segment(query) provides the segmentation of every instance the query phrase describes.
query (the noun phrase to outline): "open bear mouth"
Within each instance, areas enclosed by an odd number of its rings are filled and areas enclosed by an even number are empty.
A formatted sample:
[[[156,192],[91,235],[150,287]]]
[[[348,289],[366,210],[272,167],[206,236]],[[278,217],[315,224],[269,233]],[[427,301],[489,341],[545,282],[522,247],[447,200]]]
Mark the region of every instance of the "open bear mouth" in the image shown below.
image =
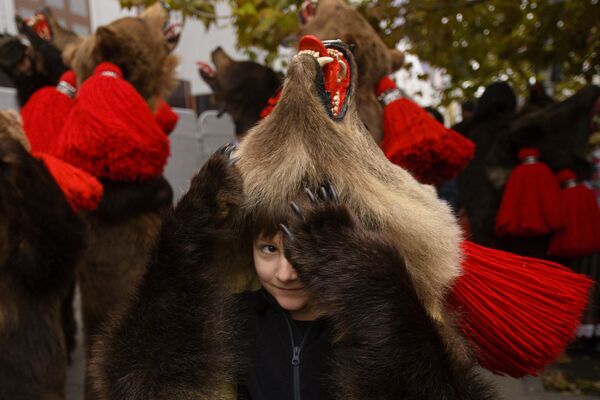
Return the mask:
[[[351,82],[351,71],[350,62],[348,61],[350,52],[346,45],[339,40],[333,40],[321,41],[317,37],[310,35],[306,35],[301,38],[299,45],[299,51],[294,57],[305,55],[311,56],[316,60],[317,70],[317,75],[315,82],[317,91],[322,101],[329,116],[335,120],[341,120],[344,116],[347,110],[347,97]]]

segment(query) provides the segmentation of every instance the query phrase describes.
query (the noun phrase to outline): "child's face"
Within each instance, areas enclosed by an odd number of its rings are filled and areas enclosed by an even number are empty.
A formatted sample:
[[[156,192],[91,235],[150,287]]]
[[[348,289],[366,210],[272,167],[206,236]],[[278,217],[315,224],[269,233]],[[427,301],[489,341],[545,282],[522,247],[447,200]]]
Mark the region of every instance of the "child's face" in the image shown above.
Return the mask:
[[[294,268],[285,257],[281,233],[271,238],[260,236],[253,242],[253,251],[254,263],[257,274],[262,286],[273,296],[282,308],[290,312],[292,319],[299,320],[310,320],[316,318],[309,305],[308,295],[298,277],[297,273]]]

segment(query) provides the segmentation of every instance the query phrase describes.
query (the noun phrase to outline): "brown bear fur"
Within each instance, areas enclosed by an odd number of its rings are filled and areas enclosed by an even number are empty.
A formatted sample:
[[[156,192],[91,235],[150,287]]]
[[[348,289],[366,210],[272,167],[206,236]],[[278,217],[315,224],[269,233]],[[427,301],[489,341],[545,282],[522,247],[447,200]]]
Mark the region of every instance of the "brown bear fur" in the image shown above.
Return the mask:
[[[157,98],[165,98],[175,86],[174,71],[179,61],[175,55],[170,54],[171,48],[165,38],[162,28],[166,17],[160,18],[154,12],[142,14],[139,18],[131,17],[121,18],[105,26],[99,27],[93,35],[85,38],[78,43],[68,46],[63,53],[63,58],[66,64],[75,71],[79,84],[91,76],[96,66],[102,62],[112,62],[121,68],[125,79],[131,83],[140,94],[150,105],[154,109]]]
[[[63,329],[63,304],[69,296],[75,277],[76,261],[84,246],[83,226],[68,204],[62,193],[42,161],[33,158],[15,137],[24,136],[13,116],[0,111],[0,227],[0,355],[0,400],[27,400],[31,399],[58,400],[65,398],[67,354]]]
[[[163,224],[160,237],[144,279],[130,305],[95,345],[91,374],[100,399],[237,399],[234,386],[245,365],[243,328],[243,307],[224,286],[231,283],[231,254],[250,250],[245,233],[253,229],[272,229],[277,222],[287,223],[286,253],[321,312],[332,320],[335,329],[333,385],[334,398],[358,400],[376,399],[495,399],[488,386],[480,379],[468,354],[445,335],[457,335],[450,324],[443,327],[431,317],[431,305],[440,300],[425,287],[432,271],[445,277],[433,284],[441,294],[459,266],[444,261],[458,262],[458,231],[448,208],[435,197],[433,190],[416,182],[409,174],[387,162],[360,121],[350,92],[350,109],[342,121],[333,123],[316,94],[315,79],[320,68],[310,55],[293,59],[279,105],[274,112],[251,131],[236,154],[236,164],[226,158],[227,149],[212,156],[193,180],[190,189]],[[322,182],[333,184],[343,206],[329,188],[313,206],[306,198],[304,186],[317,190]],[[290,199],[300,203],[303,216],[290,220]],[[248,272],[248,262],[237,265]]]
[[[343,0],[319,0],[317,5],[316,14],[300,27],[299,35],[314,35],[322,40],[335,39],[340,39],[345,43],[355,46],[353,52],[356,61],[359,78],[358,77],[356,94],[359,114],[363,122],[377,143],[383,138],[382,116],[383,110],[375,94],[375,86],[381,78],[393,72],[401,67],[404,61],[404,57],[402,53],[396,50],[388,48],[377,33],[362,15]]]
[[[199,71],[202,78],[212,89],[216,102],[227,112],[231,115],[236,127],[236,134],[242,136],[260,120],[260,113],[268,104],[268,99],[275,95],[282,82],[282,77],[270,68],[251,61],[235,61],[219,46],[211,54],[211,59],[216,69],[210,73],[201,68]]]
[[[90,347],[104,324],[112,314],[118,313],[121,306],[127,303],[145,270],[151,247],[154,242],[165,212],[172,204],[172,189],[162,176],[147,182],[117,182],[101,179],[104,189],[104,196],[97,210],[81,214],[85,222],[89,244],[78,269],[77,278],[81,291],[82,309],[88,355]],[[125,17],[99,28],[94,34],[65,49],[62,56],[74,70],[79,81],[87,79],[100,62],[112,62],[122,69],[125,79],[131,83],[152,108],[157,98],[166,96],[175,83],[174,74],[178,59],[172,55],[162,29],[166,18],[161,6],[162,14],[155,12],[143,13],[139,18]],[[86,400],[96,397],[86,383]]]

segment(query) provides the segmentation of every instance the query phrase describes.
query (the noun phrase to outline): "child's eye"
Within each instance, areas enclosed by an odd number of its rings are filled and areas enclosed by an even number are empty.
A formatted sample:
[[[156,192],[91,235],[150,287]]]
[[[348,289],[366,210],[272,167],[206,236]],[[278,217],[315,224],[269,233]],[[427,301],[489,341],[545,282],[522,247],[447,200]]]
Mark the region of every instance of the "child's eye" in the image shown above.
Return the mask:
[[[275,246],[271,245],[264,245],[261,250],[265,253],[268,254],[272,254],[276,253],[278,249]]]

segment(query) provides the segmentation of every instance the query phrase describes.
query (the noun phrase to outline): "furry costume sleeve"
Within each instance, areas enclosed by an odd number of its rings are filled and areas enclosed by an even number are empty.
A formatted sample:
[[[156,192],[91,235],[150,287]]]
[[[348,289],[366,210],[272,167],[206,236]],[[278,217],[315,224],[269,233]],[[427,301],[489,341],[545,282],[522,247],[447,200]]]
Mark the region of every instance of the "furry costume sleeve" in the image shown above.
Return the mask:
[[[337,392],[339,399],[365,400],[370,399],[448,399],[479,400],[496,398],[487,384],[481,380],[473,364],[455,358],[447,349],[434,322],[419,299],[405,265],[394,244],[381,234],[366,230],[348,208],[335,200],[317,201],[317,196],[311,196],[313,208],[302,213],[296,205],[292,206],[300,216],[287,230],[284,226],[287,237],[285,244],[286,257],[297,270],[313,297],[315,307],[333,320],[336,335],[335,354],[335,380],[339,386]],[[336,197],[335,193],[321,188],[322,197]]]
[[[233,381],[234,368],[231,323],[227,316],[231,315],[231,301],[221,283],[218,263],[212,256],[214,247],[220,237],[229,235],[227,222],[231,209],[241,201],[241,181],[239,175],[228,160],[229,147],[212,156],[193,180],[189,191],[165,220],[155,252],[134,300],[119,322],[109,329],[109,334],[95,345],[92,373],[98,395],[103,399],[220,399],[231,398],[224,386]]]

